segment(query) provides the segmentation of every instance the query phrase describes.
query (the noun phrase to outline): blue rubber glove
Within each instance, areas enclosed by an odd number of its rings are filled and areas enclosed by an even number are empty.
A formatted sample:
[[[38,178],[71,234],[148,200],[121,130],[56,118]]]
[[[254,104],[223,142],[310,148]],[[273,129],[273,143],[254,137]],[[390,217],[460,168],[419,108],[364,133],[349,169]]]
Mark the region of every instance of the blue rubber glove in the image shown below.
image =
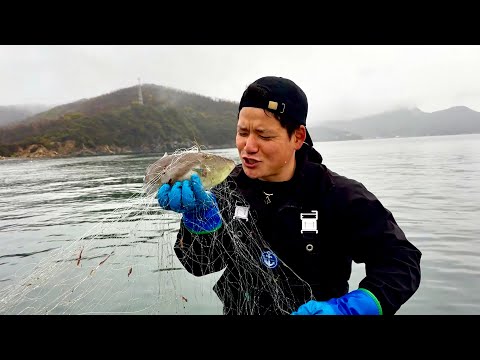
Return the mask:
[[[159,188],[157,196],[159,205],[163,208],[168,210],[172,210],[183,214],[183,221],[186,228],[191,232],[195,234],[200,234],[209,233],[217,230],[222,224],[216,199],[213,193],[204,190],[201,180],[198,174],[192,174],[191,180],[177,181],[172,187],[168,184],[164,184]]]
[[[305,304],[300,306],[297,311],[292,313],[292,315],[382,315],[381,305],[373,294],[368,290],[360,288],[349,293],[339,298],[333,298],[327,301],[317,301],[311,300]]]

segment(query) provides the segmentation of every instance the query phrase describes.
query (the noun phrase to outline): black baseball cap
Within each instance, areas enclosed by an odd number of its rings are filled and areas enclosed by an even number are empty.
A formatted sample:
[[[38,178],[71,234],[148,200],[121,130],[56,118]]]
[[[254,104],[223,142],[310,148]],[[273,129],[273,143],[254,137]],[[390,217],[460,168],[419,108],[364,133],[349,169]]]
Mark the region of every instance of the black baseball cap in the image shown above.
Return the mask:
[[[306,120],[308,112],[308,102],[307,97],[303,90],[293,81],[286,78],[274,76],[267,76],[258,79],[249,85],[242,95],[239,106],[239,112],[244,107],[252,107],[264,109],[281,116],[285,121],[300,125],[306,126]],[[305,142],[312,147],[313,143],[307,129]]]

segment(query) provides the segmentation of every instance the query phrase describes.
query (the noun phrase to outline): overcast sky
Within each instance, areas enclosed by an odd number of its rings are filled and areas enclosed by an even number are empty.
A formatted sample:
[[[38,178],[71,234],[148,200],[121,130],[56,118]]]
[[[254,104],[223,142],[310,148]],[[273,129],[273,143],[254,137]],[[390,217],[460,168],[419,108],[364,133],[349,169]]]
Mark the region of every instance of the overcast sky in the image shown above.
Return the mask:
[[[467,106],[480,112],[480,46],[387,46],[339,45],[335,46],[313,45],[304,46],[226,45],[209,46],[199,45],[157,45],[153,46],[139,45],[84,45],[0,45],[0,105],[11,105],[36,103],[56,105],[93,97],[137,84],[140,77],[142,83],[157,84],[216,98],[238,101],[245,87],[257,78],[268,75],[287,77],[296,82],[307,94],[310,109],[306,125],[328,120],[347,119],[376,113],[400,107],[417,107],[426,112],[441,110],[454,106]]]

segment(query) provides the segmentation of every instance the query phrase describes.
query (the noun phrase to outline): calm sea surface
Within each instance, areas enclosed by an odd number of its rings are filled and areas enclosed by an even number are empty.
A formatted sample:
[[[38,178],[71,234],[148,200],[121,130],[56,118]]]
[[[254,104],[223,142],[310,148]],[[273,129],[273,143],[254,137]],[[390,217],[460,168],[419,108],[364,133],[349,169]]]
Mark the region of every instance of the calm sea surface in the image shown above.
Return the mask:
[[[31,313],[134,313],[221,314],[221,305],[211,289],[220,273],[197,279],[186,273],[175,259],[171,248],[178,223],[178,217],[158,211],[154,203],[140,196],[146,167],[160,156],[125,156],[76,157],[72,159],[14,159],[0,161],[0,312],[16,314]],[[316,143],[315,147],[322,154],[325,164],[334,171],[362,182],[390,210],[408,237],[422,252],[422,279],[419,291],[400,309],[399,314],[480,314],[480,135],[470,135],[385,139]],[[355,264],[350,286],[355,289],[364,274],[363,266]],[[215,151],[238,161],[235,148]]]

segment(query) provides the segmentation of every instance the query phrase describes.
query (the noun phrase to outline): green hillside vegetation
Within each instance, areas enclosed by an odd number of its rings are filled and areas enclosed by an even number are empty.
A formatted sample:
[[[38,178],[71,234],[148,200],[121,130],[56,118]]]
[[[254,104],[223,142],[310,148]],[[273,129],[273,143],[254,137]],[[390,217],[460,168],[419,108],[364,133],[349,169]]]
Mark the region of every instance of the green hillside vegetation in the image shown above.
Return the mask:
[[[133,86],[94,98],[59,106],[11,126],[0,128],[0,156],[11,156],[20,150],[33,144],[40,145],[49,150],[57,151],[67,142],[75,142],[70,152],[86,149],[94,150],[104,146],[116,148],[118,153],[131,152],[156,152],[171,151],[178,148],[191,146],[196,142],[205,147],[233,147],[238,103],[226,101],[219,101],[203,96],[155,85],[142,85],[143,106],[138,101],[138,86]]]

